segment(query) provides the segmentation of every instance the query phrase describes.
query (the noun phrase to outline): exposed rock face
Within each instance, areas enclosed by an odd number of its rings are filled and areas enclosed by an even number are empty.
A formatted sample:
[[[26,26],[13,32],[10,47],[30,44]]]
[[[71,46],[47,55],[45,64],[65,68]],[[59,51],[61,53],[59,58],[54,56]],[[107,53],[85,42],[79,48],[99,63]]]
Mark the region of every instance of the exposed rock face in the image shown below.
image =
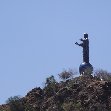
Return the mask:
[[[111,82],[97,80],[92,77],[77,77],[72,80],[69,80],[65,82],[56,83],[45,87],[44,89],[39,88],[35,88],[33,89],[29,92],[27,94],[23,99],[23,104],[24,106],[29,105],[32,109],[33,107],[33,111],[110,111],[111,109]],[[3,107],[8,107],[7,105],[5,106],[2,105],[0,108],[0,111],[2,111],[1,108],[3,109]],[[9,111],[5,109],[4,111]]]

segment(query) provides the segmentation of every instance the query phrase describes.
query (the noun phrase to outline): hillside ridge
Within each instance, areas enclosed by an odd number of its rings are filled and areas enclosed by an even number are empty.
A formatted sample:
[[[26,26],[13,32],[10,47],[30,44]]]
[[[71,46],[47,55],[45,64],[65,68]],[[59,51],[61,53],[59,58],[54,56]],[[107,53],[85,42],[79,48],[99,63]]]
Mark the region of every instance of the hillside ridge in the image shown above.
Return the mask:
[[[111,109],[111,82],[106,81],[102,81],[91,76],[90,77],[80,76],[81,77],[76,77],[72,79],[64,81],[59,82],[52,81],[52,82],[48,84],[42,89],[39,87],[37,87],[28,92],[25,97],[21,98],[20,101],[22,104],[24,106],[22,111],[110,111]],[[1,105],[0,107],[0,111],[10,111],[10,104],[6,104],[8,105]]]

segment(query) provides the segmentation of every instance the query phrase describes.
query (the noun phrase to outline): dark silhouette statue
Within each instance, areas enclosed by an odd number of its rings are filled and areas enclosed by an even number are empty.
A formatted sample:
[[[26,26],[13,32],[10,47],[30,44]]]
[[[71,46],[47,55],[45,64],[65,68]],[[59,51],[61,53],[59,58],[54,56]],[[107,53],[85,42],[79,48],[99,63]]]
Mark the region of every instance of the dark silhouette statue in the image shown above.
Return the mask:
[[[83,49],[83,62],[89,63],[89,43],[88,34],[86,32],[84,35],[84,39],[80,38],[82,39],[79,40],[83,42],[79,44],[77,42],[74,44],[81,46]]]
[[[80,44],[76,42],[75,44],[82,47],[83,49],[83,63],[80,65],[79,70],[80,74],[88,74],[92,73],[93,69],[92,65],[89,63],[89,43],[88,34],[86,33],[84,33],[84,39],[81,38],[80,41],[83,43],[80,43]]]

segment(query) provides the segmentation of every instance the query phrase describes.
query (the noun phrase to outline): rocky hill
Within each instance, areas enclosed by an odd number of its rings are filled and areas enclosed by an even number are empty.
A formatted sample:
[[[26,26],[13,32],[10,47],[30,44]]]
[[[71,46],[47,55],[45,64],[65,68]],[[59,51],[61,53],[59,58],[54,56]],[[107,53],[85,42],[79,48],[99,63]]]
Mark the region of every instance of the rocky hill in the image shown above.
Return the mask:
[[[80,76],[82,77],[78,77],[62,82],[64,81],[59,82],[59,83],[53,80],[47,83],[45,87],[42,89],[39,87],[32,89],[30,92],[29,91],[25,97],[21,98],[17,101],[13,103],[11,101],[6,105],[1,105],[0,107],[0,111],[111,111],[111,82],[106,81],[102,80],[102,81],[91,76],[92,77],[86,77]]]

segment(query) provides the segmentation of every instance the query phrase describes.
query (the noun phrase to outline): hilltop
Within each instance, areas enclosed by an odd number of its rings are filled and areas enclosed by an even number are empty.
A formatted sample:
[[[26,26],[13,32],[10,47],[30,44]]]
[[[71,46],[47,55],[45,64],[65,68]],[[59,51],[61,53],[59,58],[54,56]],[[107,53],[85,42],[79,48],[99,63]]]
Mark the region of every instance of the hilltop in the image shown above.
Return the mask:
[[[15,98],[15,101],[10,101],[5,105],[1,105],[0,107],[0,111],[110,111],[111,109],[111,82],[109,81],[101,80],[96,78],[92,76],[88,77],[83,76],[77,77],[64,81],[59,82],[59,83],[55,81],[54,77],[52,75],[52,78],[50,77],[47,82],[44,88],[42,89],[39,87],[37,87],[28,92],[25,97],[17,99],[17,101]],[[13,109],[10,109],[11,108]]]

